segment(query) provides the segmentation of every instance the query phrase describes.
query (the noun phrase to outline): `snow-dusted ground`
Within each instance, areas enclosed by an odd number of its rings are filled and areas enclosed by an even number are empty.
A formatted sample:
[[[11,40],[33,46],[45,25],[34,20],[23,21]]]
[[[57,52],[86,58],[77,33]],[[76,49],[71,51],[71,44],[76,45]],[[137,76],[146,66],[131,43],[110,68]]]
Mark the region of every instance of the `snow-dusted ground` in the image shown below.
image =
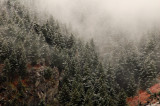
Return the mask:
[[[146,105],[149,106],[160,106],[159,102],[157,102],[154,104]]]

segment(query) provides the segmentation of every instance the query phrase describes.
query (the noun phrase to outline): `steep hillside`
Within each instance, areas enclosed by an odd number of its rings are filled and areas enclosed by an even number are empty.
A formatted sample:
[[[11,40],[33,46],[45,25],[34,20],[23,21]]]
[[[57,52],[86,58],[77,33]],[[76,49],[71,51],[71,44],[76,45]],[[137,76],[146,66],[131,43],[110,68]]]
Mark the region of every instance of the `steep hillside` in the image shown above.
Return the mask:
[[[112,78],[110,83],[107,79],[110,78],[106,74],[102,64],[100,61],[99,56],[95,49],[96,48],[93,40],[86,43],[78,39],[63,25],[62,25],[52,17],[48,17],[45,21],[38,17],[38,15],[29,12],[18,0],[4,0],[0,5],[3,8],[0,11],[0,61],[1,65],[0,70],[1,71],[0,78],[0,104],[8,106],[9,105],[76,105],[103,105],[126,104],[125,99],[125,92],[116,86],[116,82]],[[119,101],[119,95],[123,99]]]
[[[106,47],[105,56],[97,51],[99,47],[96,46],[93,39],[89,41],[85,41],[78,39],[77,35],[73,33],[71,29],[66,27],[66,25],[61,23],[56,19],[48,14],[49,15],[42,14],[41,15],[35,10],[30,10],[29,8],[25,7],[21,0],[4,0],[0,2],[1,11],[0,9],[0,105],[8,106],[12,106],[16,105],[21,106],[44,106],[49,105],[54,106],[126,106],[128,102],[131,106],[133,102],[138,100],[144,102],[151,95],[144,91],[149,88],[152,93],[153,88],[157,90],[156,94],[159,90],[159,85],[152,86],[157,83],[156,78],[158,77],[160,70],[160,52],[159,54],[160,46],[160,34],[159,30],[154,30],[146,32],[147,36],[142,37],[141,42],[139,43],[133,41],[124,36],[124,33],[118,33],[114,36],[111,36],[110,41]],[[139,95],[145,95],[142,100],[136,96],[139,92],[139,90],[143,90]],[[135,97],[133,98],[128,98],[126,102],[126,97]],[[46,17],[44,18],[40,16],[44,15]]]

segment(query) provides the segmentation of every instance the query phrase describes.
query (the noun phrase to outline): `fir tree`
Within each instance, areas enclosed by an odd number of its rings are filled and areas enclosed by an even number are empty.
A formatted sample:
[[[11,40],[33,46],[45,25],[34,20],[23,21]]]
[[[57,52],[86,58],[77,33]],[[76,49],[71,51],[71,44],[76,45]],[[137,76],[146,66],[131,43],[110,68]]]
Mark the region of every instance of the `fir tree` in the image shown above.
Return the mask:
[[[4,75],[6,76],[8,81],[11,81],[12,76],[12,72],[11,65],[9,61],[9,59],[6,59],[4,63],[5,66],[3,70]]]

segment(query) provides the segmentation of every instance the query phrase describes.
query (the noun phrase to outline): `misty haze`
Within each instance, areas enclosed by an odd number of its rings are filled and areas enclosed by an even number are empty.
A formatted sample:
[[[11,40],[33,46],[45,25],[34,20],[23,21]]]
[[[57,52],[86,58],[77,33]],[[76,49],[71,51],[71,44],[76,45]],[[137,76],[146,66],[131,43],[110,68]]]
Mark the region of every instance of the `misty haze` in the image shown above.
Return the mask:
[[[160,0],[0,0],[0,85],[0,106],[83,106],[147,106],[151,105],[156,106],[160,105],[160,22]]]

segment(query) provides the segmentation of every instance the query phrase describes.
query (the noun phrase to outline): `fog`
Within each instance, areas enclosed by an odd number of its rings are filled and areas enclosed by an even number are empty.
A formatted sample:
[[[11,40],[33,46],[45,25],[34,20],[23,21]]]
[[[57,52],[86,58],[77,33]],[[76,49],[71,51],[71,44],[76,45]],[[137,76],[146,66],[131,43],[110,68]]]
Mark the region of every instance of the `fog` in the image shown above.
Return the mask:
[[[159,28],[160,22],[160,0],[38,0],[34,0],[36,6],[32,3],[28,5],[37,9],[39,13],[51,14],[52,15],[61,22],[65,23],[69,26],[72,26],[73,29],[78,32],[80,37],[87,39],[89,38],[93,38],[97,40],[105,40],[110,35],[116,35],[117,32],[126,33],[127,36],[131,38],[138,39],[145,33],[149,30],[150,30],[154,27],[155,27]],[[29,0],[26,1],[29,2]]]

